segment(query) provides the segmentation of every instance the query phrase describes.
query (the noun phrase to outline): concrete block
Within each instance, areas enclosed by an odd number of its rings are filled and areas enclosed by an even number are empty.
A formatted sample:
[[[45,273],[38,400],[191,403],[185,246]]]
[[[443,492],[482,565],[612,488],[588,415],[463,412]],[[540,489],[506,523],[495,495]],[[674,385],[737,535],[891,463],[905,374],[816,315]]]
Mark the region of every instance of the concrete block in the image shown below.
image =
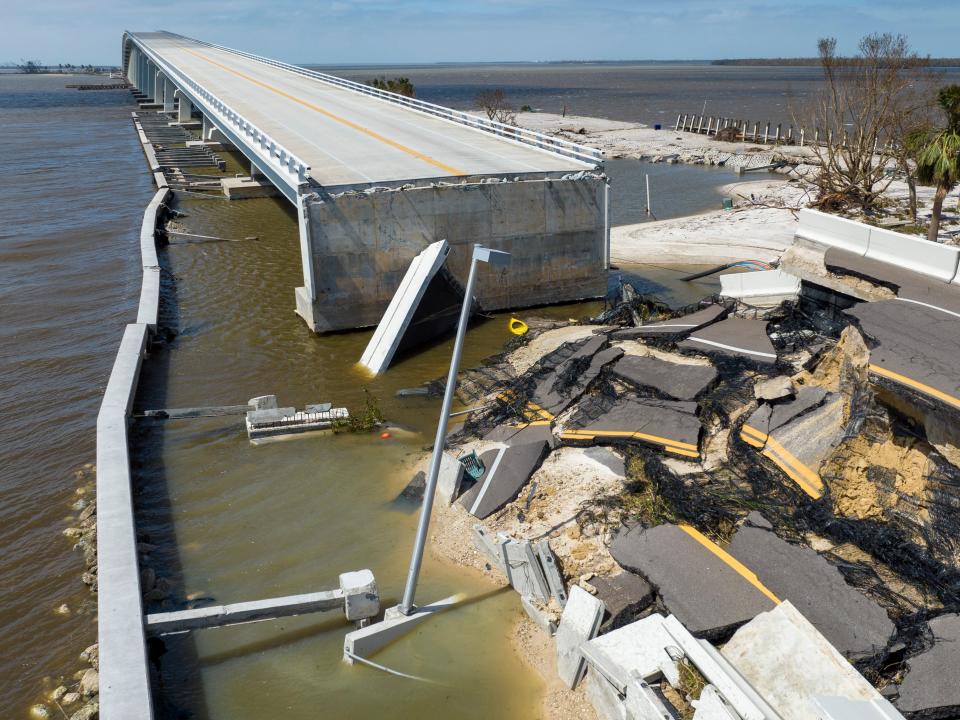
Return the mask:
[[[385,615],[384,620],[346,634],[344,640],[344,661],[352,664],[353,660],[352,656],[367,658],[395,640],[412,631],[421,623],[441,612],[452,608],[462,599],[462,595],[454,595],[436,602],[417,608],[408,616],[402,615],[397,607],[389,608]]]
[[[896,629],[883,609],[856,589],[847,584],[839,570],[810,548],[786,542],[777,536],[759,514],[753,512],[736,532],[727,548],[727,552],[753,571],[759,580],[782,600],[788,600],[845,657],[854,661],[873,658],[885,650]]]
[[[657,357],[629,355],[621,358],[612,366],[611,371],[613,375],[635,386],[650,387],[671,398],[678,400],[693,400],[717,379],[717,370],[711,365],[704,365],[674,362]]]
[[[791,377],[781,375],[770,379],[759,381],[754,386],[754,395],[758,400],[769,401],[776,401],[794,397],[796,391]]]
[[[739,720],[739,716],[725,700],[713,685],[706,685],[701,691],[700,697],[690,703],[695,709],[693,720]]]
[[[473,526],[473,538],[475,546],[486,556],[491,565],[497,568],[507,576],[507,570],[499,542],[491,538],[483,526],[477,524]]]
[[[717,354],[745,358],[761,364],[774,364],[777,358],[776,351],[766,332],[767,321],[738,318],[728,318],[693,333],[678,344],[679,348],[710,354]]]
[[[838,247],[860,255],[866,255],[868,249],[870,237],[870,226],[837,216],[810,209],[801,209],[798,214],[799,225],[796,231],[796,236],[831,247]]]
[[[229,200],[236,200],[280,196],[281,192],[268,180],[247,177],[237,177],[233,178],[222,178],[220,182],[223,193]]]
[[[771,303],[776,304],[784,300],[798,297],[801,289],[801,283],[800,278],[780,270],[769,270],[718,275],[721,285],[720,296],[741,299],[750,298],[753,304],[759,299],[765,299]]]
[[[721,654],[766,701],[783,720],[821,720],[813,703],[814,697],[826,694],[854,700],[872,701],[881,698],[879,694],[801,613],[787,600],[772,610],[761,614],[738,630],[723,648]]]
[[[659,689],[652,686],[642,678],[633,676],[627,686],[624,704],[629,717],[633,720],[667,720],[676,717],[678,713],[673,705],[668,705]]]
[[[668,650],[676,643],[664,627],[664,616],[654,614],[583,643],[581,652],[592,671],[604,677],[621,695],[626,695],[631,679],[640,678],[646,681],[653,681],[662,676],[673,686],[679,686],[679,673],[676,662]]]
[[[504,560],[508,581],[521,596],[528,596],[547,603],[551,596],[551,590],[549,586],[529,541],[519,540],[503,537],[500,541],[500,547]]]
[[[700,534],[675,525],[662,525],[647,529],[638,526],[620,531],[610,546],[611,555],[621,567],[641,575],[656,588],[665,606],[694,636],[715,639],[722,638],[757,614],[773,607],[776,603],[751,572]]]
[[[368,569],[340,574],[339,579],[340,588],[343,594],[345,615],[348,621],[356,621],[376,617],[380,610],[380,601],[377,583],[372,572]]]
[[[713,304],[703,309],[675,318],[643,325],[638,327],[615,331],[611,336],[611,340],[627,340],[650,336],[661,336],[684,335],[713,323],[726,316],[727,310],[723,305]]]
[[[457,458],[444,451],[441,458],[437,487],[437,496],[448,505],[453,503],[459,495],[461,485],[464,472],[464,466]]]
[[[960,614],[945,614],[929,621],[928,628],[934,640],[933,647],[906,660],[907,674],[900,686],[899,698],[895,703],[899,710],[912,716],[927,717],[952,717],[960,714],[960,685],[957,681],[956,671],[960,666]]]
[[[571,689],[575,688],[582,676],[584,669],[584,660],[580,650],[581,644],[592,639],[596,635],[603,617],[604,610],[603,603],[578,586],[573,585],[556,634],[557,668],[561,680]]]
[[[593,706],[599,720],[637,720],[628,713],[624,699],[603,677],[592,671],[588,670],[584,682],[587,698]]]
[[[523,609],[534,623],[550,636],[554,635],[556,631],[556,625],[545,613],[536,606],[530,598],[521,595],[520,599]]]
[[[567,594],[557,561],[547,539],[543,539],[532,544],[541,568],[552,596],[561,607],[565,607],[567,600]]]
[[[548,444],[542,441],[516,446],[510,446],[483,453],[480,458],[485,467],[484,473],[474,486],[460,497],[460,501],[471,514],[480,519],[486,518],[516,498],[521,488],[525,485],[548,451]]]
[[[607,611],[607,615],[601,628],[601,632],[608,632],[634,621],[638,614],[650,606],[654,599],[654,590],[650,584],[637,574],[630,572],[622,572],[616,575],[607,577],[594,577],[589,582],[597,591],[596,596],[603,601]]]
[[[819,720],[903,720],[904,716],[887,700],[883,698],[868,700],[851,700],[847,698],[832,696],[815,696],[812,701]]]

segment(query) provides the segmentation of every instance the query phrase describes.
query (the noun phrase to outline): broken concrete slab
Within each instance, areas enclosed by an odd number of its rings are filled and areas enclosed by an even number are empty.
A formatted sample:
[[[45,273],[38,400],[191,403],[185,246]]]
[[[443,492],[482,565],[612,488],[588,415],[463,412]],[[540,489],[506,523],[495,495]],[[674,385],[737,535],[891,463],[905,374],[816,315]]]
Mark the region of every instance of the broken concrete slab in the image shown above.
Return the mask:
[[[383,315],[360,360],[360,365],[375,375],[382,373],[391,363],[396,354],[441,335],[455,327],[463,297],[463,290],[449,272],[444,272],[443,267],[450,249],[445,239],[429,245],[412,260],[395,294]]]
[[[713,685],[707,685],[702,688],[699,698],[690,702],[694,709],[693,720],[738,720],[739,716],[725,700]]]
[[[838,569],[810,548],[788,542],[778,537],[760,513],[752,512],[736,532],[726,550],[731,555],[752,571],[762,583],[781,599],[790,601],[842,655],[853,661],[871,660],[885,651],[896,629],[884,609],[847,583]]]
[[[464,465],[455,457],[445,452],[442,455],[437,484],[437,496],[448,505],[453,503],[458,498],[464,472]]]
[[[635,621],[640,613],[648,608],[654,600],[654,588],[640,576],[631,572],[622,572],[616,575],[604,577],[600,576],[591,578],[590,583],[597,591],[596,596],[604,602],[607,612],[600,632],[606,633]]]
[[[484,473],[480,478],[460,499],[461,504],[475,517],[483,519],[505,506],[517,497],[521,488],[526,484],[549,450],[548,445],[544,440],[520,445],[508,446],[483,453],[479,458],[484,466]]]
[[[656,588],[665,607],[696,636],[713,640],[723,638],[759,613],[770,609],[780,600],[763,586],[748,568],[689,526],[667,524],[650,528],[636,527],[621,529],[610,546],[611,557],[623,568],[641,575]]]
[[[511,586],[523,597],[528,597],[547,603],[552,597],[560,607],[564,607],[567,601],[567,596],[557,561],[547,539],[532,542],[528,540],[518,540],[504,533],[497,534],[496,539],[492,538],[482,526],[478,524],[473,526],[473,537],[475,545],[490,561],[492,566],[497,567],[506,577]]]
[[[754,395],[756,399],[763,401],[773,401],[782,400],[794,397],[796,391],[792,379],[788,376],[782,375],[757,382],[754,386]]]
[[[725,317],[728,311],[724,305],[714,304],[705,308],[683,316],[614,332],[610,337],[614,340],[624,340],[655,336],[666,336],[686,334],[700,329]]]
[[[596,350],[607,342],[605,335],[598,335],[587,340],[562,364],[538,380],[529,400],[530,407],[543,419],[550,420],[560,414],[579,398],[605,366],[619,359],[623,354],[623,349],[615,347]],[[578,366],[585,363],[588,357],[590,362],[582,369]]]
[[[513,424],[502,424],[495,427],[482,438],[486,441],[504,443],[510,445],[519,445],[532,442],[545,441],[550,445],[551,449],[555,448],[559,443],[552,431],[551,421],[541,420],[527,423]]]
[[[775,364],[777,357],[776,351],[766,332],[767,321],[739,318],[728,318],[693,333],[679,343],[678,347],[707,354],[717,354],[748,359],[761,364]]]
[[[549,616],[533,603],[532,599],[525,596],[520,597],[521,606],[533,622],[551,637],[556,633],[557,626]]]
[[[616,377],[638,387],[649,387],[673,399],[680,400],[693,400],[702,392],[711,386],[718,377],[717,369],[710,365],[674,363],[659,357],[630,355],[621,358],[612,366],[611,373]]]
[[[774,609],[760,614],[737,631],[720,652],[728,660],[751,686],[766,700],[783,720],[820,720],[813,703],[814,697],[826,694],[849,699],[870,701],[883,698],[867,681],[789,601],[784,601]]]
[[[625,460],[623,456],[606,447],[593,446],[583,449],[583,455],[605,467],[621,478],[625,478],[626,473]]]
[[[906,660],[907,673],[900,686],[900,694],[894,705],[902,712],[918,718],[928,718],[955,717],[960,714],[960,687],[955,672],[960,666],[960,614],[946,614],[930,620],[927,626],[935,642],[931,648]]]
[[[600,398],[581,405],[560,434],[561,440],[568,443],[609,443],[637,441],[653,445],[671,453],[687,457],[699,457],[698,447],[701,424],[696,415],[696,403],[624,396],[617,398]]]
[[[584,673],[584,659],[580,650],[580,645],[595,637],[601,623],[604,612],[603,603],[578,586],[572,586],[567,604],[563,612],[556,634],[557,670],[562,681],[571,689],[575,688]]]
[[[907,390],[920,396],[932,404],[946,407],[952,410],[960,409],[960,373],[957,368],[960,351],[960,316],[900,299],[882,302],[864,303],[847,310],[846,314],[856,319],[861,329],[874,343],[870,350],[869,370],[871,378],[898,390]],[[923,353],[917,352],[917,348],[923,348]]]
[[[828,696],[815,696],[812,701],[819,720],[901,720],[905,717],[885,698],[869,700],[851,700],[846,698],[827,695]]]
[[[758,449],[763,455],[771,460],[812,499],[819,499],[824,493],[824,484],[819,472],[820,467],[844,437],[845,430],[844,413],[845,405],[843,397],[838,393],[829,393],[818,387],[806,386],[801,388],[794,400],[773,406],[762,405],[748,417],[742,426],[740,436],[746,443]]]
[[[625,695],[633,675],[646,680],[653,680],[661,675],[673,686],[679,685],[679,672],[676,661],[667,650],[676,643],[664,627],[664,616],[654,614],[583,643],[581,647],[582,653],[592,672],[596,672],[614,687],[620,695]]]

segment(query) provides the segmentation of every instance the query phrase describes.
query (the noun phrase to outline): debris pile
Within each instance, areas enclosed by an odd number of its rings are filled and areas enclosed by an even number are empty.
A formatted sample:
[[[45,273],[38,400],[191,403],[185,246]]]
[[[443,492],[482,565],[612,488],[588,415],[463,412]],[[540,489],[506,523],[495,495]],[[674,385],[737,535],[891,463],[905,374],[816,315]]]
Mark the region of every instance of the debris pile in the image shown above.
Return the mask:
[[[947,717],[960,702],[954,682],[927,690],[940,680],[930,669],[954,651],[934,635],[953,636],[960,607],[959,468],[951,462],[953,407],[890,382],[877,368],[885,356],[866,327],[872,315],[861,306],[847,312],[805,297],[763,310],[712,298],[676,312],[626,291],[619,305],[582,325],[556,326],[525,319],[532,329],[479,370],[467,371],[463,399],[476,407],[447,438],[448,458],[478,458],[483,472],[475,482],[464,474],[452,515],[471,514],[479,564],[505,577],[521,593],[526,610],[548,634],[556,631],[559,675],[572,688],[585,672],[587,693],[601,717],[652,717],[669,705],[686,717],[765,717],[737,707],[715,666],[747,678],[759,693],[749,701],[788,717],[809,717],[814,705],[822,717],[898,717],[889,700],[910,718]],[[569,600],[564,604],[534,558],[546,541]],[[774,631],[796,640],[797,658],[763,658],[757,647],[780,648]],[[802,679],[811,662],[822,662],[824,685],[839,688],[827,698]],[[678,646],[676,627],[692,639],[679,658],[665,651]],[[796,673],[789,691],[776,688],[772,673]],[[538,568],[543,580],[516,579],[517,567]],[[700,673],[695,694],[683,687]]]

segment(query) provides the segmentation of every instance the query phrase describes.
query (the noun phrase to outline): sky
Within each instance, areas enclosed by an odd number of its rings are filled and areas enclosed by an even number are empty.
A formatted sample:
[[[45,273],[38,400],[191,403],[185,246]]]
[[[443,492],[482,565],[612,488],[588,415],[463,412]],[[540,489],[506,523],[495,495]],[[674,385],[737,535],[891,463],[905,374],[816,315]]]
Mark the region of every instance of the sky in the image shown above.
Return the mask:
[[[960,9],[955,0],[836,0],[832,2],[729,0],[385,0],[133,0],[78,2],[67,0],[35,0],[4,3],[0,63],[33,59],[48,64],[118,64],[122,31],[166,30],[294,63],[349,64],[579,60],[662,60],[813,56],[819,37],[835,36],[841,52],[854,52],[860,36],[876,31],[906,34],[917,53],[934,56],[960,56]]]

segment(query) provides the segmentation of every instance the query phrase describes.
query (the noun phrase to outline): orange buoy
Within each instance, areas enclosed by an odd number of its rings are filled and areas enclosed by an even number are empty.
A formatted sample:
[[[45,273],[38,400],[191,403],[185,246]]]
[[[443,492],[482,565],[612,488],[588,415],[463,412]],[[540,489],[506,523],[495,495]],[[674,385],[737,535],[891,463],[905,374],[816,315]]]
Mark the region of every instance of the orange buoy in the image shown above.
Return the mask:
[[[508,324],[508,329],[514,334],[520,336],[524,335],[529,329],[526,323],[516,318],[511,318]]]
[[[383,439],[388,439],[391,437],[391,433],[385,431],[381,433],[380,438]]]

